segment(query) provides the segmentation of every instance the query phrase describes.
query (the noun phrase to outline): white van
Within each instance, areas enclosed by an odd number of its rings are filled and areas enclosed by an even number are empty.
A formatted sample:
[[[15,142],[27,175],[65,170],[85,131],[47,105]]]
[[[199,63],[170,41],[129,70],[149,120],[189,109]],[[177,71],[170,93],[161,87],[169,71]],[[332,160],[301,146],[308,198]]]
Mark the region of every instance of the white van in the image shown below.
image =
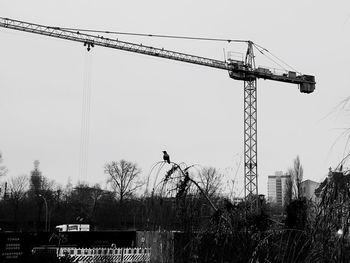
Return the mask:
[[[74,232],[85,231],[90,231],[90,225],[88,224],[65,224],[63,225],[59,225],[55,227],[56,231],[61,232],[71,232],[76,231]]]

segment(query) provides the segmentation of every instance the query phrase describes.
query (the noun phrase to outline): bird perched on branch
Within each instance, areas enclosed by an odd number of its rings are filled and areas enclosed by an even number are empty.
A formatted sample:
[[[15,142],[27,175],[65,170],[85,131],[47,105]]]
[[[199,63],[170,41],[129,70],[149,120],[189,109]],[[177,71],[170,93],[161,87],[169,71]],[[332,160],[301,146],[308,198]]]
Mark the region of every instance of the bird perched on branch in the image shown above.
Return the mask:
[[[163,151],[163,160],[169,164],[170,164],[170,158],[167,152],[165,151]]]

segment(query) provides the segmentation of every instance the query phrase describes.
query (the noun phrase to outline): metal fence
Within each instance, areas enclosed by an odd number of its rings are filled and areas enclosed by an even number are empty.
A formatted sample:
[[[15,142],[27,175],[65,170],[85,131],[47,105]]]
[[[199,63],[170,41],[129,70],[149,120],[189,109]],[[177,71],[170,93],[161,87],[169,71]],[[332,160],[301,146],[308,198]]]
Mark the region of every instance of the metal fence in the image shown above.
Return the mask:
[[[150,262],[151,254],[151,248],[107,248],[103,247],[87,248],[65,247],[55,248],[58,258],[69,257],[73,262],[80,263],[97,263],[101,262],[106,263],[106,262],[115,263],[127,263],[138,262],[140,263],[145,262]],[[42,251],[44,248],[37,247],[32,251],[35,253]],[[51,251],[54,248],[50,248]]]

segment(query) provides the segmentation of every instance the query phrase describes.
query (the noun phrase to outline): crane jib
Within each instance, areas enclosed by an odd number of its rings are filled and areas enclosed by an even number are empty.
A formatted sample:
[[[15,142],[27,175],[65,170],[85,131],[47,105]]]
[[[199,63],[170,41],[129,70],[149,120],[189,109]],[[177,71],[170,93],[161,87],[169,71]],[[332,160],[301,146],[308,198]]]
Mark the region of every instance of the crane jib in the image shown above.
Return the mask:
[[[101,36],[97,36],[70,30],[62,29],[59,27],[51,27],[5,18],[0,18],[0,27],[53,37],[83,43],[89,51],[91,47],[100,46],[111,48],[147,55],[205,66],[229,71],[229,75],[232,79],[247,81],[255,79],[265,79],[296,84],[300,85],[300,91],[306,93],[310,93],[314,91],[315,87],[315,80],[314,76],[308,75],[296,75],[295,72],[288,72],[281,74],[277,74],[270,70],[263,68],[251,69],[242,61],[238,61],[232,60],[224,61],[183,53],[145,45],[122,41]]]
[[[187,54],[149,46],[122,41],[101,36],[96,36],[79,32],[61,29],[58,27],[50,27],[4,18],[0,18],[0,27],[2,27],[16,30],[58,38],[83,43],[89,48],[95,46],[102,46],[131,52],[170,59],[194,64],[227,70],[227,63],[223,61]]]

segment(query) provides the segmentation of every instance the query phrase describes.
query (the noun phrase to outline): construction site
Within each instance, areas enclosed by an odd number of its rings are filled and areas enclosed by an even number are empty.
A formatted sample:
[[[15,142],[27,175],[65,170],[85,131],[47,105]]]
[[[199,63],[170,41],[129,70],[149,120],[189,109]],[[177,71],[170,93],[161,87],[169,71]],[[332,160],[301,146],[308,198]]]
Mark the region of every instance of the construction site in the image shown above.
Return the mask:
[[[106,22],[107,16],[79,21],[78,15],[71,20],[40,18],[0,17],[0,35],[3,39],[1,75],[4,95],[0,103],[4,113],[0,120],[4,124],[0,144],[0,262],[148,262],[152,263],[223,262],[350,262],[350,221],[349,138],[346,113],[349,109],[347,90],[334,91],[345,82],[340,76],[335,87],[324,89],[332,82],[325,77],[324,61],[343,61],[346,56],[329,56],[328,45],[311,45],[323,32],[315,26],[315,40],[300,28],[300,44],[284,26],[269,35],[271,28],[262,26],[274,17],[267,17],[262,24],[249,23],[229,37],[209,33],[209,21],[204,22],[208,29],[192,24],[194,18],[185,21],[177,20],[184,33],[175,30],[163,11],[164,23],[154,22],[164,33],[148,30],[152,17],[146,19],[142,29],[142,12],[135,21],[112,27]],[[298,24],[283,7],[277,17]],[[341,33],[327,29],[332,34],[339,34],[345,38],[338,47],[342,51],[349,40]],[[329,131],[329,119],[345,128]],[[118,22],[131,18],[120,9]],[[278,49],[279,56],[263,43],[258,38]],[[308,5],[299,15],[307,21]],[[197,34],[190,30],[190,25],[204,30]],[[237,18],[224,17],[236,22],[244,16],[240,13]],[[322,21],[322,13],[315,13],[317,21]],[[212,7],[203,12],[213,9],[224,14],[225,10]],[[256,9],[251,10],[259,18],[262,14]],[[190,3],[189,10],[196,10]],[[285,52],[287,59],[280,59]],[[95,4],[87,9],[93,11]]]

